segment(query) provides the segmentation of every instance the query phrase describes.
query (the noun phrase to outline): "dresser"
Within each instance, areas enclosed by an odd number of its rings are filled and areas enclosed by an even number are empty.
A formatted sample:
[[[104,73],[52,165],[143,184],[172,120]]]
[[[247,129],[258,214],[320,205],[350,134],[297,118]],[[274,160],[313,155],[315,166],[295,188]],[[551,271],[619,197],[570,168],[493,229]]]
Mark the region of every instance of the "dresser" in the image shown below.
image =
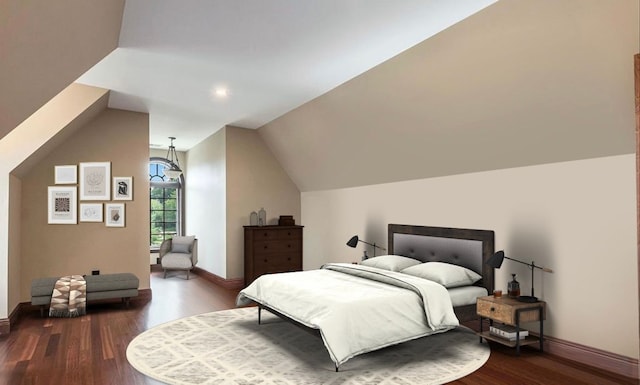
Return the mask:
[[[244,226],[244,260],[245,286],[247,286],[261,275],[268,273],[272,273],[296,271],[302,270],[302,254],[303,226]]]

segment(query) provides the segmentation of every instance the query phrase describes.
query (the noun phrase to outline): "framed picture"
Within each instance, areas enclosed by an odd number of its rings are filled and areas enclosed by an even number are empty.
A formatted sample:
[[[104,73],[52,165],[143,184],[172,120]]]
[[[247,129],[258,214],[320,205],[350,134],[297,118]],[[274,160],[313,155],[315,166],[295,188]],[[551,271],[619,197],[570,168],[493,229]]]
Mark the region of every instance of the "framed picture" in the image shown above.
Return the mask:
[[[110,170],[110,162],[87,162],[83,163],[80,163],[80,200],[110,200],[110,183],[111,179]]]
[[[125,227],[125,203],[113,203],[111,204],[106,204],[105,213],[106,218],[105,222],[107,227]]]
[[[59,166],[55,166],[54,179],[55,184],[77,184],[77,165],[61,165]]]
[[[81,203],[79,211],[80,211],[80,222],[103,222],[103,203]]]
[[[133,194],[133,190],[132,177],[113,177],[113,200],[132,200]]]
[[[77,186],[48,186],[48,224],[77,224]]]

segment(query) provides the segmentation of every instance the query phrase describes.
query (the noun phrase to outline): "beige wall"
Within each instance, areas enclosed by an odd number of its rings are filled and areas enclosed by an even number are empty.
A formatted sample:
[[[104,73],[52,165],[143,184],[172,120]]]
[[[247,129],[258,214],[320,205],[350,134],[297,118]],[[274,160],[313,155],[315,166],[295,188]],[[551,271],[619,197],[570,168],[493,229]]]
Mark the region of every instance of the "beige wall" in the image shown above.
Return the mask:
[[[499,1],[446,30],[264,126],[259,129],[261,135],[301,191],[311,191],[365,185],[622,154],[634,152],[633,56],[640,48],[640,2],[636,0],[548,0],[522,1]]]
[[[21,269],[21,240],[22,236],[21,231],[22,183],[20,179],[10,174],[9,179],[9,198],[10,202],[9,209],[9,222],[10,224],[8,238],[9,238],[8,253],[8,274],[7,278],[8,284],[8,308],[11,311],[16,308],[20,301]]]
[[[0,139],[100,60],[117,47],[125,0],[77,0],[58,2],[11,0],[3,0],[0,5],[0,45],[1,49],[0,76]]]
[[[91,270],[98,269],[103,273],[131,272],[139,276],[141,289],[149,288],[148,239],[149,206],[148,159],[148,114],[106,109],[96,118],[77,130],[73,136],[61,143],[22,176],[21,255],[20,262],[21,268],[20,301],[30,301],[30,283],[33,278],[74,274],[90,274]],[[133,201],[117,201],[125,204],[125,228],[105,227],[105,223],[95,223],[79,222],[75,225],[47,225],[47,186],[54,185],[54,166],[97,161],[111,161],[111,176],[133,176]]]
[[[20,248],[10,243],[16,241],[14,232],[10,232],[9,212],[14,209],[9,207],[21,200],[11,196],[9,189],[11,177],[10,173],[19,178],[77,130],[106,107],[108,99],[108,90],[75,84],[71,85],[4,137],[0,139],[0,204],[2,208],[0,212],[0,277],[8,277],[9,259],[15,262],[16,254],[9,255],[10,249],[14,252]],[[9,285],[9,279],[0,279],[0,318],[6,318],[13,309],[9,309],[9,298],[15,297],[16,280],[12,278],[11,291]]]
[[[199,258],[198,267],[224,278],[226,277],[227,256],[226,249],[226,144],[226,129],[221,129],[188,151],[186,155],[187,163],[185,183],[186,187],[186,206],[185,215],[187,235],[194,235],[199,239],[198,248]]]
[[[346,262],[359,260],[364,246],[352,249],[344,245],[352,235],[357,234],[363,239],[383,245],[387,245],[387,224],[392,223],[494,230],[496,235],[496,250],[504,250],[508,256],[551,268],[555,273],[543,274],[536,271],[536,295],[547,302],[548,309],[545,333],[554,337],[638,359],[638,297],[635,191],[635,155],[618,156],[509,169],[352,188],[302,193],[302,218],[305,225],[304,269],[312,269],[331,261]],[[496,270],[496,287],[505,290],[511,273],[516,273],[524,293],[528,295],[531,285],[530,271],[524,266],[505,261],[501,269]],[[606,333],[597,331],[606,328]]]
[[[296,222],[300,224],[300,193],[255,130],[228,126],[221,129],[187,152],[186,213],[187,233],[196,235],[199,239],[199,267],[223,278],[232,279],[244,277],[244,261],[243,226],[249,224],[249,214],[264,207],[270,224],[277,224],[278,215],[294,215]]]
[[[301,224],[300,209],[300,192],[282,168],[256,131],[242,128],[227,126],[226,130],[227,158],[227,177],[226,181],[227,207],[227,266],[226,277],[231,278],[244,277],[244,231],[243,226],[249,225],[249,216],[252,211],[257,211],[264,207],[267,214],[267,224],[276,225],[280,215],[293,215],[297,224]]]

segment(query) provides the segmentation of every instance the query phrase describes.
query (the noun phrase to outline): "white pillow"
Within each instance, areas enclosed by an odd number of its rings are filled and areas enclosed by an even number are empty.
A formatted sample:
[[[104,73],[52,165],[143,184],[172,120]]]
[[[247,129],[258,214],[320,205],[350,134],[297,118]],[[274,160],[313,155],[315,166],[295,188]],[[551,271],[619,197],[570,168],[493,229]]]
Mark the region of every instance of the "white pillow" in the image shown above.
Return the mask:
[[[419,265],[415,265],[401,270],[402,273],[427,279],[439,283],[448,288],[471,285],[480,280],[482,276],[471,270],[461,266],[440,262],[427,262]]]
[[[410,258],[402,256],[396,255],[382,255],[363,260],[360,264],[365,266],[378,268],[388,270],[394,271],[398,272],[411,266],[416,265],[421,263],[420,261]]]

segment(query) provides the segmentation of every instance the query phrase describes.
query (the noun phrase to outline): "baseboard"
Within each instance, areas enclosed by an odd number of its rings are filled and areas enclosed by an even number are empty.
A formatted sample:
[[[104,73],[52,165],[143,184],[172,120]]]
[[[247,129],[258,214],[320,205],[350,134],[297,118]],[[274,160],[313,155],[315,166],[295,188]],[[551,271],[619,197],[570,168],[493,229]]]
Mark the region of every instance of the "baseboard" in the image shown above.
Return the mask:
[[[198,267],[194,267],[193,272],[200,277],[226,289],[235,290],[244,288],[244,278],[225,279]]]
[[[10,322],[8,318],[3,318],[5,319],[0,319],[0,336],[3,336],[9,334],[10,330]]]
[[[545,352],[570,360],[628,377],[635,379],[639,378],[639,360],[579,344],[551,337],[545,336]]]

